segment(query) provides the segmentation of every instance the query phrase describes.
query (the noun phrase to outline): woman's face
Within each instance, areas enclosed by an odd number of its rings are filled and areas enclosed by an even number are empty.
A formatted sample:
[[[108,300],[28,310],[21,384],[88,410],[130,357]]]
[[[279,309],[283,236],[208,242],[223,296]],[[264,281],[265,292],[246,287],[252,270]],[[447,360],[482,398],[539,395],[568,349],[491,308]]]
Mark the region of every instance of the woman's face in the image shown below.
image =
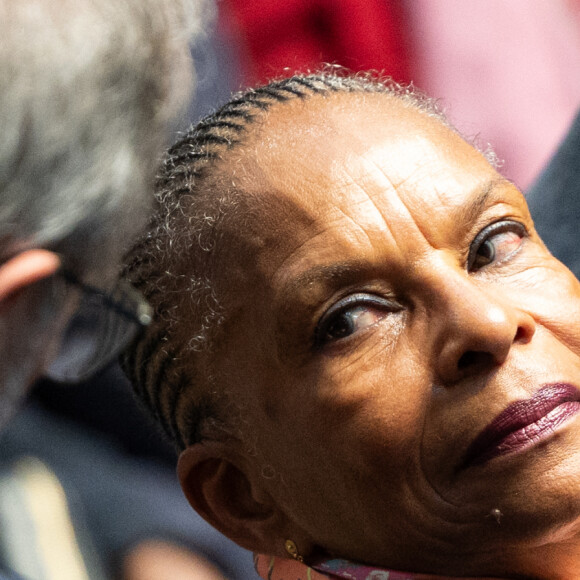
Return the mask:
[[[249,460],[262,475],[261,484],[301,537],[335,555],[403,569],[479,573],[517,566],[533,557],[534,547],[558,539],[580,520],[580,287],[573,275],[548,252],[536,234],[521,192],[497,173],[477,151],[437,121],[381,95],[342,95],[282,105],[272,111],[258,138],[242,151],[235,173],[251,193],[254,210],[232,244],[227,283],[237,290],[226,306],[226,336],[218,363],[240,405]],[[260,178],[244,184],[245,174]]]

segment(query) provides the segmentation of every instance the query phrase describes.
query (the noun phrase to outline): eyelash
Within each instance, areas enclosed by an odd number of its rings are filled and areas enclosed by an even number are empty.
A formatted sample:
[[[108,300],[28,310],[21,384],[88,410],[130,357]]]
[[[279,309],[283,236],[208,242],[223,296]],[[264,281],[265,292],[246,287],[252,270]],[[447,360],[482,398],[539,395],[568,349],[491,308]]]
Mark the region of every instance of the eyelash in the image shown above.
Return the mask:
[[[400,307],[391,301],[372,294],[358,293],[349,296],[336,303],[327,310],[319,321],[314,334],[314,347],[320,349],[330,342],[337,342],[342,338],[329,339],[328,334],[332,325],[338,321],[340,316],[353,311],[358,307],[363,308],[368,305],[370,312],[371,306],[376,311],[382,311],[384,314],[398,310]],[[383,318],[379,314],[378,318]],[[344,338],[348,338],[349,335]]]
[[[491,240],[495,236],[505,233],[516,233],[522,240],[528,236],[527,228],[522,223],[511,220],[504,220],[491,224],[479,232],[471,244],[467,260],[466,267],[468,272],[473,272],[485,268],[487,264],[480,267],[474,268],[475,261],[477,257],[477,253],[483,246],[486,242]],[[497,262],[495,260],[495,255],[491,263],[501,264],[520,250],[521,244],[515,250],[511,252],[505,257]]]

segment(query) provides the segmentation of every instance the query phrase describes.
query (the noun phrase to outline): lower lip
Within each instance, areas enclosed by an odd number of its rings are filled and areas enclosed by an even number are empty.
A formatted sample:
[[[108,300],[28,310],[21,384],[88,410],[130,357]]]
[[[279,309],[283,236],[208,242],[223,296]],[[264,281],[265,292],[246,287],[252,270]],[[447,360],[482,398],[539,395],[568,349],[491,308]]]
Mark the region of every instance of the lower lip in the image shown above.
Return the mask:
[[[520,452],[541,442],[552,436],[561,425],[580,411],[580,402],[576,401],[564,402],[536,421],[508,435],[496,445],[478,457],[474,464],[482,464],[493,458],[498,456]]]

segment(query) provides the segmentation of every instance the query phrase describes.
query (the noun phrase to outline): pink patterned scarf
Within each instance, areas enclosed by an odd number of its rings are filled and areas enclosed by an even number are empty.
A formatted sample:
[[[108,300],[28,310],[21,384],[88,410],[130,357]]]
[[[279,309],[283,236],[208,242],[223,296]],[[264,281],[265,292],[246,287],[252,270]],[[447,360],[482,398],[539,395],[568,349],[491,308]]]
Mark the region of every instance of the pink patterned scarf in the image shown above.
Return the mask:
[[[456,577],[400,572],[364,565],[356,564],[345,560],[337,559],[325,560],[311,567],[296,560],[256,554],[254,558],[256,570],[263,580],[331,580],[338,579],[359,580],[471,580],[468,578],[460,579]],[[473,580],[493,580],[482,578],[472,579]]]

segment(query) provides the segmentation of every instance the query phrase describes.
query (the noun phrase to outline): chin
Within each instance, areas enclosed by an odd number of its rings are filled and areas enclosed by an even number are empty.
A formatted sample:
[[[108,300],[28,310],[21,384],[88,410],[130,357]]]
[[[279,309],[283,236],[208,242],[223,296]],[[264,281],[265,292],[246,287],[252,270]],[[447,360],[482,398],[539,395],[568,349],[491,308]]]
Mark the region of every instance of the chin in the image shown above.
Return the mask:
[[[479,533],[475,533],[471,539],[474,545],[480,545],[484,537],[492,545],[498,545],[503,551],[508,546],[540,546],[548,543],[565,541],[575,538],[580,539],[580,430],[576,428],[556,436],[548,445],[540,446],[528,453],[524,453],[519,456],[503,458],[490,468],[490,476],[482,479],[476,493],[475,504],[482,507],[478,522]]]

